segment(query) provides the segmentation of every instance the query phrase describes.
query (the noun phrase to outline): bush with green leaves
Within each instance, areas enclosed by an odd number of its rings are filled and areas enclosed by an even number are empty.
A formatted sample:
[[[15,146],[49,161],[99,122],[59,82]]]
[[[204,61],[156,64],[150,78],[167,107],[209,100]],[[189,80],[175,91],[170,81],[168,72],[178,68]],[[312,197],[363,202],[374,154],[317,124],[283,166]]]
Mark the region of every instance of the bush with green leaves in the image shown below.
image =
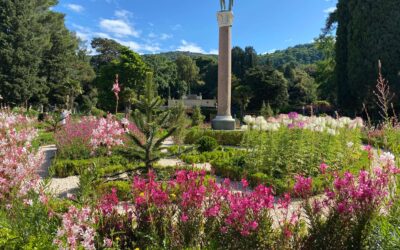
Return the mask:
[[[95,166],[96,170],[100,175],[104,175],[111,174],[117,172],[121,172],[134,169],[138,167],[138,163],[132,162],[128,159],[120,155],[114,155],[107,157],[100,157],[87,159],[75,160],[61,159],[57,159],[53,162],[51,166],[50,171],[55,177],[60,178],[65,178],[65,177],[78,175],[85,169]]]
[[[216,139],[219,144],[219,145],[228,146],[240,146],[244,137],[244,132],[242,131],[219,131],[207,129],[195,128],[191,128],[188,132],[185,138],[184,143],[187,144],[195,144],[200,138],[204,136],[208,136],[213,138]]]
[[[192,120],[192,126],[199,126],[203,124],[205,117],[206,116],[202,115],[201,108],[198,106],[197,106],[193,109]]]
[[[215,150],[219,145],[216,139],[213,138],[208,136],[203,136],[196,142],[197,149],[200,153],[207,152],[211,152]]]

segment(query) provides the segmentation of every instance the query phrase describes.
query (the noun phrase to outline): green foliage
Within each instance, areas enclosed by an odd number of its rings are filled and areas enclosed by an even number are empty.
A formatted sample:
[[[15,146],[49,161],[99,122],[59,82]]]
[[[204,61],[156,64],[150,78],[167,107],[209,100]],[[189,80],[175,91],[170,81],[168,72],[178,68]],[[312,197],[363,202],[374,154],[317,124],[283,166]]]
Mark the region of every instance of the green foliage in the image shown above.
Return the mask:
[[[393,91],[397,92],[399,89],[398,65],[400,64],[400,46],[397,42],[400,38],[400,32],[397,25],[400,21],[400,16],[396,14],[400,11],[400,6],[396,0],[380,1],[339,0],[337,10],[334,14],[337,22],[336,55],[335,82],[338,87],[338,103],[340,108],[348,114],[360,113],[363,107],[363,103],[370,107],[374,107],[375,99],[372,90],[376,82],[377,76],[378,60],[382,60],[382,72],[389,82]]]
[[[130,153],[135,157],[145,163],[145,167],[150,170],[155,162],[161,158],[163,148],[162,143],[169,137],[173,135],[182,124],[177,124],[173,122],[180,119],[185,114],[181,112],[172,113],[171,110],[162,110],[161,106],[163,102],[161,98],[157,94],[153,81],[151,73],[148,72],[144,90],[144,94],[140,96],[137,104],[136,105],[136,109],[132,116],[133,119],[140,133],[130,134],[129,135],[135,145],[135,146],[131,148]]]
[[[245,72],[244,81],[251,88],[254,93],[258,93],[253,98],[251,103],[248,107],[256,110],[260,109],[263,101],[269,102],[271,106],[275,109],[281,109],[287,105],[289,97],[288,90],[288,83],[283,74],[269,66],[262,67],[251,68]]]
[[[184,83],[187,87],[189,94],[191,94],[191,88],[192,86],[200,83],[199,80],[199,69],[196,64],[191,58],[187,56],[182,55],[177,58],[175,62],[177,67],[178,77],[178,81],[180,81]]]
[[[22,200],[15,199],[12,204],[12,209],[5,210],[4,205],[0,210],[0,249],[57,249],[53,245],[53,240],[56,234],[58,225],[59,223],[57,217],[49,218],[48,213],[49,211],[47,207],[42,204],[39,200],[38,194],[29,194],[29,198],[32,199],[32,206],[28,206],[23,204]]]
[[[134,163],[132,163],[127,159],[122,156],[117,155],[113,155],[109,157],[102,157],[96,158],[75,160],[65,159],[56,159],[52,164],[50,170],[54,177],[61,178],[66,178],[64,177],[79,175],[79,173],[85,169],[89,169],[95,166],[98,173],[103,176],[109,174],[117,172],[122,172],[128,170],[134,169],[137,165]]]
[[[36,149],[37,149],[42,146],[50,145],[55,144],[54,133],[52,132],[39,131],[38,135],[32,142],[32,147]]]
[[[211,137],[207,136],[203,136],[196,142],[197,148],[198,151],[202,153],[205,152],[211,152],[217,148],[219,146],[217,140]]]
[[[127,200],[131,195],[131,183],[128,181],[111,181],[109,182],[104,182],[96,186],[96,192],[100,197],[111,193],[111,192],[114,187],[117,191],[117,195],[120,200]]]
[[[367,229],[364,233],[365,237],[363,244],[364,249],[373,250],[377,250],[396,249],[400,244],[400,204],[397,199],[390,209],[389,214],[385,216],[383,215],[378,216],[373,219]]]
[[[200,138],[204,136],[208,136],[213,138],[216,139],[219,145],[228,146],[240,146],[242,141],[244,137],[244,132],[240,131],[219,131],[207,129],[193,128],[191,129],[190,129],[185,138],[185,144],[195,144]]]
[[[171,96],[176,97],[180,97],[175,94],[179,92],[179,86],[177,83],[177,66],[175,62],[162,55],[147,55],[142,57],[144,61],[153,72],[155,85],[157,86],[158,92],[164,99]]]
[[[50,104],[72,108],[77,97],[84,94],[83,86],[88,84],[94,78],[94,73],[88,62],[85,51],[79,50],[79,39],[65,27],[63,14],[50,10],[58,2],[51,0],[33,1],[16,0],[18,1],[1,1],[0,6],[0,42],[2,46],[0,50],[0,82],[2,82],[0,93],[10,105]]]
[[[260,64],[270,64],[276,67],[282,66],[289,63],[302,64],[312,64],[316,62],[320,61],[324,59],[324,54],[320,52],[313,42],[310,44],[299,45],[283,50],[279,50],[272,53],[267,54],[260,56]]]
[[[297,173],[300,173],[307,176],[317,176],[319,173],[319,165],[323,162],[338,170],[344,167],[351,166],[360,158],[360,140],[361,134],[359,130],[350,131],[346,129],[341,129],[337,135],[332,135],[326,132],[315,132],[305,129],[290,129],[282,126],[278,131],[272,132],[248,131],[243,145],[247,148],[248,152],[246,160],[246,167],[249,172],[262,172],[274,178],[280,178]],[[351,142],[351,148],[347,145]]]
[[[185,106],[184,106],[183,102],[179,102],[177,106],[172,108],[171,111],[173,116],[177,118],[176,120],[170,121],[177,126],[177,128],[173,134],[173,139],[176,144],[182,144],[187,133],[187,128],[190,126],[191,122],[189,118],[186,114]]]
[[[193,151],[188,153],[182,154],[179,158],[186,163],[190,164],[197,163],[203,163],[216,161],[220,159],[226,159],[234,157],[232,156],[237,156],[245,154],[243,150],[234,149],[232,148],[228,148],[218,147],[218,148],[212,151],[208,151],[200,152],[196,150]]]
[[[267,119],[268,118],[274,116],[274,113],[269,103],[266,105],[264,101],[261,107],[260,114],[260,115]]]
[[[193,111],[192,118],[192,126],[199,126],[203,124],[205,117],[206,116],[203,116],[201,112],[201,108],[198,106],[196,106]]]
[[[297,68],[293,65],[287,65],[284,69],[284,75],[288,82],[289,104],[292,108],[296,108],[298,109],[304,106],[312,104],[317,98],[317,85],[312,77],[310,77],[308,73],[301,69]]]
[[[99,107],[105,110],[111,111],[115,111],[116,102],[114,94],[111,90],[116,74],[119,74],[119,81],[122,87],[122,91],[128,88],[138,94],[143,94],[143,84],[145,81],[147,71],[148,73],[148,68],[139,55],[126,47],[121,47],[118,53],[118,58],[113,60],[108,64],[106,64],[100,68],[97,79],[95,80],[97,88],[99,89]],[[124,103],[129,104],[129,101]]]

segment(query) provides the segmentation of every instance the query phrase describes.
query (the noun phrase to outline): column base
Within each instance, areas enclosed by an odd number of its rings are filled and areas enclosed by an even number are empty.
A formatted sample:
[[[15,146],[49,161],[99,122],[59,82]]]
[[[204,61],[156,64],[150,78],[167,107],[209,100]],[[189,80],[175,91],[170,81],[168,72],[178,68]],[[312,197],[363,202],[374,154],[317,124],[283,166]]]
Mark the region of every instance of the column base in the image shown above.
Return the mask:
[[[216,118],[212,120],[212,129],[215,130],[235,130],[236,126],[236,122],[235,119],[232,118],[232,116],[217,116]]]

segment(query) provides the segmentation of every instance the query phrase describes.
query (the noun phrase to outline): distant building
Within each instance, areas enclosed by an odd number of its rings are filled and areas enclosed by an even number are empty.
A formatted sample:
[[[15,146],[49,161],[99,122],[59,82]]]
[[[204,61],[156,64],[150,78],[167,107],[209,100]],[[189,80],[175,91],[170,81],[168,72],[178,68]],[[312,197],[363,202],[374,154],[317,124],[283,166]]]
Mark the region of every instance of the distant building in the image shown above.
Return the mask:
[[[186,109],[191,109],[197,106],[198,106],[202,108],[216,108],[217,106],[217,100],[215,99],[202,99],[202,95],[198,96],[196,95],[190,95],[186,96],[183,96],[182,99],[168,99],[168,107],[171,108],[177,106],[182,101]]]

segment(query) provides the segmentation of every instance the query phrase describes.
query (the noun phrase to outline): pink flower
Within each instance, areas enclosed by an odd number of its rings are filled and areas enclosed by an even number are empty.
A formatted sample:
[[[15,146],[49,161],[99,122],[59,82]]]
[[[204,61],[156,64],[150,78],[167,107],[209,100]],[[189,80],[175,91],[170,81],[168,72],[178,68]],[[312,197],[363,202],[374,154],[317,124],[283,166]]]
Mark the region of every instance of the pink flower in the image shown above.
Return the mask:
[[[183,213],[180,218],[181,221],[183,222],[187,222],[189,218],[186,214]]]
[[[325,174],[327,169],[328,169],[329,166],[327,164],[323,163],[321,163],[319,169],[320,167],[320,172],[323,174]]]
[[[245,179],[243,179],[241,180],[242,186],[245,190],[248,186],[248,181]]]
[[[297,175],[296,177],[295,175],[296,182],[294,186],[294,192],[298,195],[304,197],[305,197],[309,196],[312,191],[312,180],[309,176],[309,178],[302,177],[304,176]]]
[[[105,238],[103,242],[103,246],[106,247],[110,248],[111,246],[112,248],[113,242],[111,239],[107,238]]]
[[[298,113],[294,112],[290,112],[288,115],[289,119],[290,119],[294,120],[298,118],[299,114],[298,116]]]

